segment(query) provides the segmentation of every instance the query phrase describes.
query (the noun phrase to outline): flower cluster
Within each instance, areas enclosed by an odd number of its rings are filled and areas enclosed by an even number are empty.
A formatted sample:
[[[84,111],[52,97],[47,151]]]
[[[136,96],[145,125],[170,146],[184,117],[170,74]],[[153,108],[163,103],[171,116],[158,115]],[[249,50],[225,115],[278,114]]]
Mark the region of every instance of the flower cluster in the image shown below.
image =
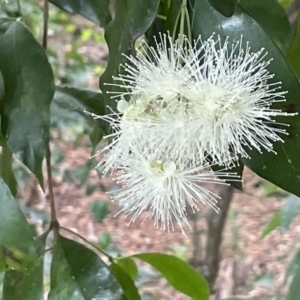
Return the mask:
[[[125,74],[114,78],[113,85],[124,90],[111,95],[117,102],[117,111],[105,116],[100,117],[110,123],[114,131],[109,137],[113,142],[101,151],[106,153],[99,164],[104,167],[104,173],[114,171],[116,181],[123,187],[116,198],[122,206],[122,211],[132,215],[133,222],[144,210],[148,211],[147,216],[154,219],[155,224],[163,229],[173,228],[173,218],[181,225],[188,224],[186,208],[188,204],[194,212],[200,204],[208,204],[217,210],[218,196],[201,186],[200,182],[213,182],[223,184],[226,177],[237,178],[234,174],[226,172],[215,173],[211,170],[212,164],[227,169],[235,165],[238,157],[250,157],[246,149],[273,151],[273,142],[283,141],[279,134],[286,134],[285,130],[274,125],[274,116],[287,116],[286,112],[270,108],[274,102],[285,101],[285,92],[280,90],[280,83],[271,83],[273,76],[267,69],[270,60],[265,61],[266,53],[263,49],[256,53],[252,53],[249,45],[241,40],[230,45],[227,39],[223,44],[219,38],[212,37],[205,41],[200,38],[192,44],[185,38],[182,42],[174,41],[167,35],[162,35],[154,48],[145,44],[136,56],[126,56]]]

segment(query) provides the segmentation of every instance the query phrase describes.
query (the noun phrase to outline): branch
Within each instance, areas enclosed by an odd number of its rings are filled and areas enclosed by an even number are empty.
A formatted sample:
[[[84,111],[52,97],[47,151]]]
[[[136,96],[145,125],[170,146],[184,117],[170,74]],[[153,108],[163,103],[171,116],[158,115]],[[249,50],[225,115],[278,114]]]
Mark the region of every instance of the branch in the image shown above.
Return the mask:
[[[220,209],[219,213],[217,213],[213,210],[208,214],[207,218],[207,222],[208,228],[206,250],[203,270],[203,274],[206,278],[212,290],[219,271],[220,255],[220,249],[224,228],[225,223],[229,209],[231,201],[232,202],[234,187],[225,185],[227,186],[221,186],[220,191],[220,197],[223,199],[220,199],[218,205]]]
[[[57,219],[56,208],[53,189],[52,169],[51,166],[51,152],[49,142],[49,140],[46,146],[46,161],[47,173],[48,185],[50,202],[51,214],[51,218],[50,229],[54,229],[54,236],[58,232],[59,226],[58,220]],[[48,33],[48,27],[49,9],[49,5],[48,0],[44,0],[44,12],[43,33],[43,46],[45,50],[47,49]]]

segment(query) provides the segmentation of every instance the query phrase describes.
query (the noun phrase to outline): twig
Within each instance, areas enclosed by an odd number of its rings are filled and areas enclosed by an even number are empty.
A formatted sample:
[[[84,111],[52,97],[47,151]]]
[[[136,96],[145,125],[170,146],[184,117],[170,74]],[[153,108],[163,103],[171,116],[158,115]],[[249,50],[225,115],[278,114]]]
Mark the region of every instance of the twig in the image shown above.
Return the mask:
[[[63,230],[70,232],[70,233],[75,235],[84,241],[91,246],[104,255],[108,258],[111,263],[115,262],[114,261],[114,258],[101,249],[97,246],[79,234],[75,232],[68,228],[64,227],[59,227]]]
[[[48,0],[45,0],[44,3],[44,16],[43,33],[43,46],[46,50],[47,49],[48,35],[48,27],[49,11],[49,4]]]
[[[20,1],[21,0],[17,0],[17,5],[19,17],[22,17],[22,11]]]
[[[46,160],[47,172],[48,182],[49,196],[50,200],[51,218],[50,229],[53,229],[55,234],[56,230],[57,232],[59,228],[59,224],[57,218],[55,200],[53,190],[52,174],[51,163],[51,153],[49,143],[47,144],[46,155]]]
[[[49,140],[46,146],[46,162],[47,170],[48,184],[50,203],[51,214],[51,218],[50,229],[54,229],[54,235],[56,235],[58,231],[59,227],[59,224],[57,219],[56,208],[53,190],[52,170],[51,165],[51,152],[49,142]],[[49,7],[49,5],[48,0],[44,0],[44,12],[43,33],[43,46],[45,50],[47,49],[48,29]]]
[[[219,269],[220,255],[220,249],[224,228],[225,223],[231,202],[232,201],[234,188],[230,186],[222,186],[220,190],[220,197],[223,199],[220,199],[218,205],[221,210],[217,213],[213,210],[207,215],[208,232],[205,256],[203,274],[206,278],[209,284],[212,292],[216,278],[218,274]]]

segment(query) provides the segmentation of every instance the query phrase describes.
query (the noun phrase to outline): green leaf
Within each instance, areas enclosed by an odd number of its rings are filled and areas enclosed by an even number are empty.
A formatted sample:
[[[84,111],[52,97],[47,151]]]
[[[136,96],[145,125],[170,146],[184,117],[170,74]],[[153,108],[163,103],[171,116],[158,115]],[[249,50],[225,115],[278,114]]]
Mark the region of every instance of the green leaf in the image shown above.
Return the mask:
[[[20,271],[10,271],[6,272],[4,280],[3,289],[3,300],[39,300],[43,299],[43,281],[44,273],[43,275],[44,266],[43,261],[44,263],[43,257],[45,249],[45,243],[48,233],[47,231],[46,233],[39,237],[38,237],[36,242],[37,246],[37,252],[40,254],[35,263],[34,269],[30,273],[26,274]]]
[[[292,194],[286,199],[286,200],[285,204],[282,209],[281,220],[281,228],[283,232],[287,231],[288,230],[290,225],[293,220],[300,212],[300,198]]]
[[[286,298],[286,300],[295,300],[299,298],[300,292],[300,283],[299,285],[300,279],[300,266],[298,265],[297,265],[294,270],[295,270],[294,276],[289,288]]]
[[[278,211],[266,225],[265,225],[260,237],[261,239],[263,238],[276,228],[281,225],[281,220],[282,212],[280,211]]]
[[[177,17],[180,12],[180,10],[182,2],[181,0],[171,0],[169,8],[167,13],[166,20],[164,26],[164,32],[173,32],[176,22]]]
[[[109,267],[111,272],[115,277],[121,286],[126,297],[131,300],[140,300],[141,298],[135,285],[134,282],[128,273],[121,267],[117,264],[116,263],[112,263]]]
[[[299,82],[279,48],[275,45],[273,41],[265,32],[254,19],[249,16],[239,4],[237,4],[235,14],[230,18],[226,18],[211,8],[206,0],[196,0],[193,12],[192,21],[192,29],[193,37],[197,38],[200,33],[204,40],[211,36],[212,32],[216,32],[224,39],[228,36],[231,40],[239,40],[243,34],[243,42],[248,41],[252,51],[255,52],[264,47],[268,53],[264,60],[273,59],[268,68],[271,73],[276,75],[272,80],[276,82],[282,81],[282,90],[288,91],[286,103],[275,103],[272,108],[290,112],[294,112],[300,105],[300,86]],[[274,144],[274,150],[277,154],[264,151],[262,155],[254,149],[248,151],[251,159],[242,159],[243,163],[260,176],[268,180],[282,188],[290,192],[300,196],[300,163],[298,151],[300,147],[300,137],[298,133],[300,125],[300,115],[293,117],[279,117],[275,119],[279,123],[289,123],[290,127],[288,128],[289,134],[285,139],[285,144],[278,142]]]
[[[94,169],[94,165],[92,160],[88,160],[86,164],[78,167],[73,171],[72,177],[81,185],[83,185],[88,179],[91,169]]]
[[[96,200],[98,201],[94,201],[91,206],[91,210],[93,219],[94,222],[98,223],[102,223],[103,219],[107,216],[110,211],[109,210],[109,206],[107,202],[105,201],[104,201]]]
[[[1,17],[0,18],[0,35],[5,33],[5,32],[13,22],[17,21],[16,20],[15,18]],[[1,9],[0,11],[1,13]]]
[[[131,54],[134,50],[134,42],[139,37],[149,28],[155,17],[160,1],[158,0],[146,0],[142,1],[138,0],[129,0],[125,2],[124,0],[115,0],[115,16],[113,21],[109,23],[105,30],[105,39],[109,48],[109,56],[107,68],[100,79],[100,86],[104,96],[106,104],[111,106],[114,110],[116,104],[111,101],[108,91],[117,91],[116,87],[105,84],[113,82],[113,76],[118,75],[121,71],[121,65],[124,58],[122,53]]]
[[[95,23],[103,27],[108,23],[111,19],[109,8],[110,1],[108,0],[53,0],[49,0],[49,2],[55,5],[61,9],[69,13],[74,14],[78,14]]]
[[[49,139],[50,113],[50,105],[54,92],[54,83],[53,74],[43,47],[37,42],[22,22],[17,21],[12,23],[4,34],[0,38],[0,68],[2,72],[5,84],[5,94],[1,106],[2,123],[1,126],[3,135],[7,137],[7,145],[13,153],[17,153],[24,164],[34,173],[43,188],[42,162],[45,154],[45,147]]]
[[[80,114],[85,117],[89,121],[95,120],[86,112],[92,113],[96,115],[105,115],[105,104],[104,99],[102,93],[90,90],[80,89],[73,87],[66,86],[62,87],[60,86],[56,86],[56,90],[53,101],[59,106],[65,109],[76,112]],[[93,123],[99,125],[98,132],[92,133],[91,138],[92,142],[95,144],[100,141],[102,137],[99,132],[101,128],[104,132],[106,128],[106,124],[102,119],[97,119]]]
[[[4,96],[5,90],[5,86],[3,76],[1,70],[0,73],[0,102]]]
[[[12,158],[12,154],[10,150],[6,147],[2,147],[2,151],[0,154],[0,174],[3,179],[8,186],[12,195],[16,197],[17,189],[17,182],[13,172],[12,165],[13,161]]]
[[[51,287],[48,299],[51,300],[84,300],[99,299],[115,300],[122,299],[122,291],[120,286],[106,264],[92,251],[81,244],[69,239],[59,236],[56,244],[54,250],[51,269]]]
[[[209,299],[209,288],[207,283],[200,273],[198,272],[188,264],[182,260],[177,257],[170,255],[159,253],[143,253],[131,256],[146,262],[152,266],[159,271],[174,288],[190,297],[195,300],[204,300]]]
[[[0,103],[4,97],[5,90],[5,86],[3,76],[1,70],[0,71]],[[2,133],[1,124],[1,113],[0,116],[0,146],[5,146],[5,144],[6,142],[4,137]]]
[[[96,126],[93,129],[93,130],[90,135],[90,140],[92,144],[93,149],[92,154],[93,155],[95,154],[95,150],[100,141],[102,140],[103,136],[103,131],[100,127]]]
[[[286,14],[284,10],[277,0],[263,0],[265,1],[257,0],[240,0],[239,3],[249,14],[250,16],[254,18],[259,25],[273,40],[280,49],[285,53],[286,53],[293,39],[293,35],[290,23]]]
[[[292,42],[289,49],[288,48],[287,58],[296,74],[298,77],[299,79],[300,77],[300,59],[299,55],[300,49],[300,11],[298,12],[297,21],[297,25],[295,34]]]
[[[98,240],[98,244],[102,250],[103,250],[107,249],[109,245],[110,245],[112,241],[112,237],[111,237],[110,233],[106,232],[104,232],[99,236]]]
[[[124,257],[126,258],[117,258],[115,262],[116,263],[121,267],[129,274],[133,281],[134,280],[137,278],[138,273],[138,269],[134,261],[134,260],[129,257]]]
[[[20,209],[16,201],[12,196],[8,188],[1,177],[0,179],[0,221],[0,265],[7,270],[20,270],[26,272],[31,272],[35,264],[36,256],[35,244],[33,238],[33,234],[31,229]]]
[[[275,196],[276,195],[283,193],[285,193],[282,189],[275,185],[269,182],[265,182],[267,183],[264,183],[263,187],[261,188],[263,188],[263,192],[266,197],[273,195]]]
[[[287,267],[285,277],[285,284],[289,276],[294,276],[299,269],[300,271],[300,250],[298,250]]]
[[[236,2],[236,0],[208,0],[209,2],[212,6],[215,9],[220,13],[227,17],[229,17],[233,15]]]
[[[274,285],[274,274],[270,272],[266,272],[258,276],[254,279],[254,283],[257,285],[261,286],[268,289],[272,289]]]
[[[277,2],[279,2],[281,6],[285,8],[289,6],[293,1],[294,0],[280,0]]]

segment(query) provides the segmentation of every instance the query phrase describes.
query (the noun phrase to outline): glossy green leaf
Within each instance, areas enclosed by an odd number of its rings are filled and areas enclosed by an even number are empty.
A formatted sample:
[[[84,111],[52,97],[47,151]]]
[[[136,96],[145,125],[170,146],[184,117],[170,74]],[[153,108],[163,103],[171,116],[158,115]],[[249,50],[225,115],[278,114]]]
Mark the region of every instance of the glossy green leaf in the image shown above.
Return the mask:
[[[19,206],[16,201],[12,196],[7,186],[0,176],[0,227],[0,265],[4,266],[6,270],[19,270],[30,273],[35,263],[36,253],[32,230],[21,211]]]
[[[132,279],[132,280],[136,280],[138,274],[138,270],[137,266],[132,258],[128,257],[124,257],[126,258],[117,258],[115,262],[121,267],[129,274]]]
[[[86,113],[87,112],[97,115],[105,115],[105,105],[102,93],[90,90],[80,89],[74,87],[64,86],[56,86],[56,90],[53,101],[55,103],[59,106],[65,109],[79,113],[84,116],[87,120],[92,121],[94,120],[91,115]],[[100,119],[98,119],[93,122],[97,126],[104,131],[106,127],[106,123]],[[93,142],[97,144],[96,137],[100,142],[101,136],[98,132],[93,134]]]
[[[78,14],[95,23],[103,27],[108,23],[111,19],[109,8],[110,0],[49,0],[49,2],[55,5],[61,9],[69,13],[74,14]]]
[[[13,161],[12,158],[12,154],[10,150],[6,147],[2,147],[2,151],[0,154],[0,174],[3,179],[9,188],[12,195],[16,197],[17,189],[17,182],[13,172],[12,165]]]
[[[261,239],[263,238],[275,229],[281,225],[281,219],[282,213],[283,212],[279,211],[278,212],[274,214],[274,215],[269,222],[265,225],[260,237]]]
[[[39,237],[37,239],[36,243],[37,247],[37,251],[39,256],[35,262],[35,265],[33,269],[30,273],[26,274],[20,271],[10,271],[6,272],[3,285],[3,300],[42,300],[44,295],[43,294],[43,284],[44,270],[43,257],[45,249],[45,243],[48,233],[48,232]]]
[[[296,74],[297,74],[298,78],[300,78],[300,55],[299,57],[300,49],[300,13],[298,13],[297,20],[297,24],[296,31],[294,37],[287,54],[287,58]]]
[[[54,81],[52,71],[43,48],[34,38],[22,22],[18,21],[12,23],[4,34],[0,36],[0,68],[2,72],[5,84],[5,94],[1,106],[2,123],[1,126],[3,135],[7,137],[7,145],[13,153],[17,153],[21,160],[36,176],[41,186],[43,186],[42,163],[45,153],[45,147],[48,142],[49,137],[50,115],[50,105],[54,92]]]
[[[263,0],[265,1],[257,0],[240,0],[239,3],[256,21],[261,27],[274,41],[281,50],[286,53],[292,41],[293,37],[292,29],[287,16],[284,10],[277,0]]]
[[[48,299],[51,300],[62,300],[66,299],[75,300],[86,300],[97,299],[117,300],[122,299],[122,291],[120,286],[106,264],[102,261],[98,255],[83,245],[69,239],[59,236],[56,244],[54,250],[51,269],[51,287]]]
[[[293,220],[300,212],[300,198],[292,194],[286,199],[286,200],[284,205],[282,209],[281,222],[281,228],[283,232],[287,231],[288,230],[290,225]]]
[[[0,18],[0,35],[5,33],[5,32],[13,22],[17,21],[16,20],[15,18],[1,17]],[[1,13],[1,9],[0,11]]]
[[[131,300],[140,300],[141,298],[135,285],[134,282],[131,277],[122,267],[115,263],[112,263],[109,267],[111,272],[115,277],[121,286],[126,297]]]
[[[105,98],[105,102],[113,108],[115,108],[115,101],[111,101],[108,91],[115,91],[118,89],[105,83],[113,83],[113,76],[115,76],[122,72],[121,65],[124,61],[122,53],[129,54],[134,53],[134,42],[139,37],[147,30],[155,18],[160,0],[146,0],[142,1],[138,0],[129,0],[125,2],[124,0],[115,0],[115,16],[113,21],[109,23],[105,30],[105,37],[109,50],[109,55],[108,64],[106,70],[100,79],[100,86]]]
[[[209,2],[212,6],[215,9],[220,13],[227,17],[233,16],[235,7],[236,1],[237,0],[208,0]]]
[[[268,52],[266,59],[274,58],[268,67],[269,71],[276,75],[273,80],[282,82],[282,89],[288,91],[286,103],[276,103],[272,107],[283,111],[294,112],[298,110],[300,106],[300,85],[296,77],[279,48],[275,45],[273,41],[265,32],[254,19],[249,16],[242,7],[237,4],[235,14],[229,18],[224,17],[216,11],[208,4],[207,0],[195,0],[195,4],[192,19],[192,32],[195,39],[201,34],[204,39],[209,38],[214,31],[223,38],[229,36],[230,40],[240,40],[242,34],[244,41],[248,41],[253,52],[259,51],[263,46]],[[280,123],[290,123],[289,132],[289,136],[285,137],[285,144],[278,142],[274,144],[274,149],[277,153],[277,155],[265,151],[261,154],[255,150],[248,151],[252,159],[242,159],[243,163],[250,168],[260,176],[272,182],[282,188],[299,196],[300,196],[300,163],[298,151],[300,147],[300,137],[298,133],[300,125],[300,115],[293,117],[278,117],[276,120]]]
[[[200,273],[193,268],[187,263],[179,258],[174,256],[160,253],[142,253],[131,256],[137,258],[149,264],[162,274],[162,275],[174,288],[190,297],[195,300],[209,300],[209,288],[207,283]]]

